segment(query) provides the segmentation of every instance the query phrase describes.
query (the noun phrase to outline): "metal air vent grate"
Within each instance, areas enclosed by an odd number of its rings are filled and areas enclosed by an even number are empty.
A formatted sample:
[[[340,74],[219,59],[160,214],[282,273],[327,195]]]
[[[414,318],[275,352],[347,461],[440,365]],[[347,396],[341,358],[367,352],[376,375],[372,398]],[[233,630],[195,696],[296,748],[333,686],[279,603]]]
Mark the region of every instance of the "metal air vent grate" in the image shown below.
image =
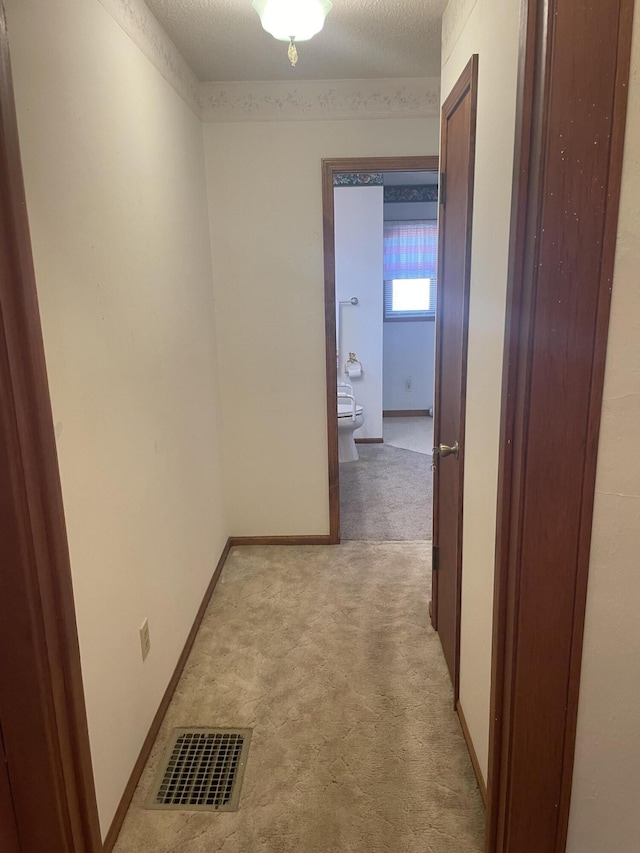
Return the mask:
[[[147,808],[198,811],[235,811],[238,807],[239,796],[251,735],[251,729],[224,729],[191,728],[174,730],[159,767]]]

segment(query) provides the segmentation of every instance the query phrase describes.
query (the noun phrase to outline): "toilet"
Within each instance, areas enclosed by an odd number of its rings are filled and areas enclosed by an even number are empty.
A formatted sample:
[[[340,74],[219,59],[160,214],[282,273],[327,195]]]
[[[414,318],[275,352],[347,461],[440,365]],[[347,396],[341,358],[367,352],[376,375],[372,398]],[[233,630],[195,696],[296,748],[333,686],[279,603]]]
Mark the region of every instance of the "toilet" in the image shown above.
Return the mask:
[[[345,384],[339,384],[337,404],[338,414],[338,441],[339,463],[357,461],[359,457],[353,433],[364,424],[364,413],[363,406],[357,406],[352,386]]]

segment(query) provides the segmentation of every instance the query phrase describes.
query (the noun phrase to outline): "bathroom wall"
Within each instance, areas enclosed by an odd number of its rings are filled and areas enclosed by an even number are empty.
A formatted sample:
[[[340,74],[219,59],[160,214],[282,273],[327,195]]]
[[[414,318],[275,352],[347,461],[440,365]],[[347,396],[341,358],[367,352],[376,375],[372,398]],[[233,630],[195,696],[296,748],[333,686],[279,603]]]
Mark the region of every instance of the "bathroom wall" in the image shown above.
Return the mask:
[[[195,85],[180,58],[141,4],[70,0],[5,0],[30,222],[69,542],[91,747],[102,831],[106,832],[185,641],[228,534],[223,505],[220,471],[214,306],[201,122],[189,93]],[[139,628],[148,616],[152,649],[144,664],[141,658]],[[126,32],[140,36],[136,44]]]
[[[413,321],[409,322],[383,322],[383,411],[414,410],[433,409],[435,324],[433,321]]]
[[[329,532],[328,502],[321,170],[321,158],[432,154],[438,153],[439,121],[436,97],[432,118],[218,122],[205,124],[205,142],[216,292],[216,313],[221,374],[220,382],[225,448],[225,487],[233,535],[289,535],[324,534]],[[300,117],[304,119],[306,106],[300,105]]]
[[[640,607],[640,576],[638,572],[638,554],[640,550],[640,455],[635,448],[640,417],[640,293],[637,282],[640,265],[640,15],[636,13],[633,36],[633,47],[617,249],[608,344],[589,575],[576,748],[567,853],[632,853],[638,849],[640,834],[640,713],[640,631],[637,624]]]
[[[354,296],[358,298],[358,305],[340,305],[339,373],[338,381],[351,382],[358,405],[364,406],[365,422],[355,433],[355,438],[382,438],[383,362],[383,284],[383,186],[366,186],[362,187],[335,187],[334,194],[335,267],[337,302],[346,301]],[[354,352],[363,367],[363,376],[352,380],[345,376],[344,371],[349,352]]]
[[[520,4],[507,0],[451,0],[443,18],[442,95],[443,103],[474,52],[479,54],[479,74],[474,205],[473,214],[465,452],[460,699],[482,771],[486,775],[488,760],[489,718],[498,456],[504,328],[514,141]]]
[[[400,221],[403,220],[414,220],[421,219],[436,220],[438,216],[438,202],[392,202],[384,204],[384,219]]]

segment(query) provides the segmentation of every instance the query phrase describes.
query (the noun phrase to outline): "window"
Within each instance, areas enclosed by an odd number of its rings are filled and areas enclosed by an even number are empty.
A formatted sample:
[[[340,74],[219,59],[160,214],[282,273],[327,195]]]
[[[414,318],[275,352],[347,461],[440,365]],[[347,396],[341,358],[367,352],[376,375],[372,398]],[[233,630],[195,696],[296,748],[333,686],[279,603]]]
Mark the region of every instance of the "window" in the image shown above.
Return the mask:
[[[384,320],[431,319],[435,318],[436,300],[437,241],[437,222],[430,220],[414,220],[410,221],[387,221],[384,225]]]
[[[435,278],[416,278],[414,279],[392,279],[384,282],[384,313],[385,319],[418,319],[433,318],[435,314]]]

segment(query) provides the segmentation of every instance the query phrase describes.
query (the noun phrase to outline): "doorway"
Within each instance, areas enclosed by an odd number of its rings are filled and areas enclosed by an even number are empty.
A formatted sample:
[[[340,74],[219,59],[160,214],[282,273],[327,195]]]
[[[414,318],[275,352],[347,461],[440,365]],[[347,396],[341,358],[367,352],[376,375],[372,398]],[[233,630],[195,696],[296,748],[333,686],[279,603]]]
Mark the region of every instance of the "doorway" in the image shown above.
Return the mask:
[[[345,540],[412,541],[431,540],[434,370],[434,341],[437,265],[438,170],[335,172],[333,177],[336,331],[341,538]]]
[[[325,293],[327,389],[336,389],[340,397],[328,390],[327,403],[329,446],[329,493],[332,542],[341,539],[431,539],[431,431],[433,402],[432,373],[434,319],[438,156],[367,158],[323,161],[323,207],[325,230]],[[409,276],[408,266],[395,277],[392,263],[394,240],[406,239],[411,223],[424,232],[418,238],[431,254],[432,273],[422,273],[422,279],[434,279],[413,291],[423,298],[422,310],[402,310],[407,283],[420,275]],[[340,462],[339,429],[347,420],[352,422],[355,455]],[[415,494],[415,512],[407,523],[403,508],[403,494]],[[405,330],[411,328],[421,342],[424,355],[415,353],[415,346],[407,347]],[[416,403],[398,403],[403,394],[409,400],[421,399]],[[425,227],[431,231],[431,243],[425,241]]]

